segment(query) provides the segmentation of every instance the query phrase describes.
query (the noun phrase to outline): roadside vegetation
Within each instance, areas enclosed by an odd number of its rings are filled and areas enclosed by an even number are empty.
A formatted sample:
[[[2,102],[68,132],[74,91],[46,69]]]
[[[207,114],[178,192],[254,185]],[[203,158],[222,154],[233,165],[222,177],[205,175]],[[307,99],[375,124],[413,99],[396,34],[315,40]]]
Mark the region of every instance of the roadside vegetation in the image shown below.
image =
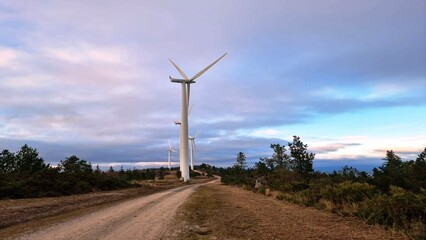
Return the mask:
[[[117,171],[110,167],[107,171],[103,171],[97,166],[93,169],[92,164],[73,155],[63,160],[56,166],[51,166],[45,163],[43,159],[39,156],[37,149],[24,145],[20,150],[15,153],[5,149],[0,153],[0,199],[11,198],[20,198],[49,197],[87,193],[97,191],[104,191],[139,186],[138,182],[144,180],[163,179],[169,172],[162,168],[157,169],[131,170],[125,170],[122,168]]]
[[[178,211],[173,222],[167,229],[161,239],[249,239],[264,240],[275,239],[326,239],[330,240],[353,239],[375,240],[404,239],[409,239],[401,233],[394,231],[388,231],[377,225],[369,225],[355,218],[344,218],[331,213],[275,200],[252,192],[221,184],[210,184],[198,187]]]
[[[308,152],[308,146],[301,141],[299,137],[294,136],[293,141],[289,143],[287,147],[279,144],[270,144],[274,152],[271,157],[260,159],[253,168],[247,168],[244,153],[238,152],[235,165],[222,171],[222,183],[230,185],[237,185],[249,190],[255,191],[274,196],[279,199],[307,206],[330,211],[343,216],[353,216],[362,219],[371,224],[379,224],[397,230],[401,230],[412,239],[426,239],[426,149],[414,160],[404,161],[391,150],[387,151],[386,155],[383,159],[383,164],[378,168],[374,168],[371,175],[363,171],[359,171],[355,168],[347,166],[330,174],[314,171],[313,167],[314,153]]]

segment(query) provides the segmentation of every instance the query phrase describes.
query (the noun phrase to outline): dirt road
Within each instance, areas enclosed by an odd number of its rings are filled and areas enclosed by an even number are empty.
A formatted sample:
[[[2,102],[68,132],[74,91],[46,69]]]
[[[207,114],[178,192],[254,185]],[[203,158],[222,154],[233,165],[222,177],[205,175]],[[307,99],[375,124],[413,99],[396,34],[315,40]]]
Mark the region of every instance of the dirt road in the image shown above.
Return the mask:
[[[50,227],[31,234],[25,235],[18,239],[112,239],[156,239],[160,237],[168,224],[172,219],[177,209],[200,184],[188,185],[172,189],[151,195],[130,200],[71,220],[66,222],[54,225]]]

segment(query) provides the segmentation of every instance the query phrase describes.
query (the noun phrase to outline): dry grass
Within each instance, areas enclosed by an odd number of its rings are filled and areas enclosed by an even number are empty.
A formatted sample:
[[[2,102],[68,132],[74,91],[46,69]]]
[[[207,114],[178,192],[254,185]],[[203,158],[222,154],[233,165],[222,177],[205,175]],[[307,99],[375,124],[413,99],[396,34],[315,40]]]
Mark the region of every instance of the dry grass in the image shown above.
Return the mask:
[[[344,218],[331,213],[310,208],[306,208],[298,205],[277,200],[273,198],[229,186],[212,184],[198,188],[196,191],[178,212],[174,222],[167,233],[163,237],[163,239],[281,239],[407,239],[402,234],[386,230],[378,226],[371,226],[358,219],[348,217]]]
[[[331,212],[336,208],[335,204],[331,201],[330,200],[320,199],[319,201],[320,207],[321,205],[323,209]]]

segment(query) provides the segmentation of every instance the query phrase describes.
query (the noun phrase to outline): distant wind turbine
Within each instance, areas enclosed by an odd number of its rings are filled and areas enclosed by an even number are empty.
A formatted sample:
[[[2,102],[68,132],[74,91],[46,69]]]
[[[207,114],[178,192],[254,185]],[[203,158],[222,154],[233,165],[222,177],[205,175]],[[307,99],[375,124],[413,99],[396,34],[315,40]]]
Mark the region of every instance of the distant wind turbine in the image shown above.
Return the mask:
[[[191,170],[194,170],[193,163],[195,148],[195,139],[196,139],[200,132],[199,130],[194,136],[190,136],[189,134],[190,146],[190,162]]]
[[[192,104],[189,109],[188,114],[188,118],[192,110],[193,106],[193,104]],[[174,122],[175,125],[181,125],[181,122],[176,120]]]
[[[171,152],[177,152],[173,149],[172,149],[170,141],[167,143],[169,143],[168,154],[168,167],[170,171],[171,169]]]
[[[189,79],[183,71],[170,59],[169,60],[172,64],[178,71],[183,78],[184,79],[176,79],[169,76],[171,82],[177,83],[181,83],[182,88],[181,93],[181,105],[180,138],[180,158],[181,156],[180,163],[181,161],[180,169],[183,179],[186,183],[190,178],[189,176],[188,155],[188,111],[188,107],[190,96],[190,84],[195,83],[195,80],[225,56],[228,53],[225,53],[219,58],[215,61]]]

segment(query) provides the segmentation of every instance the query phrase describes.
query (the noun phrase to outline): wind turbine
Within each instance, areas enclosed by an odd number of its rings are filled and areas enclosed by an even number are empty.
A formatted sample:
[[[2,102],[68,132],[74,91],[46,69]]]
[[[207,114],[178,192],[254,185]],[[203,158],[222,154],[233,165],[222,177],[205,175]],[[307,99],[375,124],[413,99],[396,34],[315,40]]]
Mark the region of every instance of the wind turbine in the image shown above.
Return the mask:
[[[192,110],[193,106],[193,104],[192,104],[189,109],[188,114],[188,118]],[[181,122],[177,120],[175,120],[174,123],[176,125],[181,125]]]
[[[189,138],[188,136],[190,143],[191,141],[190,148],[190,162],[191,170],[194,170],[193,163],[195,147],[195,140],[198,135],[199,135],[200,131],[198,131],[194,136],[190,136],[189,134]]]
[[[168,152],[168,166],[170,172],[171,169],[171,152],[177,152],[173,149],[172,149],[170,141],[168,141],[169,145]]]
[[[188,156],[188,111],[188,107],[190,96],[190,84],[195,83],[195,79],[202,75],[205,72],[225,56],[228,53],[225,53],[219,58],[215,61],[189,79],[181,69],[170,59],[169,60],[175,68],[176,68],[183,78],[184,79],[176,79],[169,76],[171,82],[177,83],[181,83],[181,119],[180,124],[181,122],[180,129],[180,158],[181,156],[180,163],[181,163],[180,168],[184,182],[188,181],[190,179],[189,175]]]

